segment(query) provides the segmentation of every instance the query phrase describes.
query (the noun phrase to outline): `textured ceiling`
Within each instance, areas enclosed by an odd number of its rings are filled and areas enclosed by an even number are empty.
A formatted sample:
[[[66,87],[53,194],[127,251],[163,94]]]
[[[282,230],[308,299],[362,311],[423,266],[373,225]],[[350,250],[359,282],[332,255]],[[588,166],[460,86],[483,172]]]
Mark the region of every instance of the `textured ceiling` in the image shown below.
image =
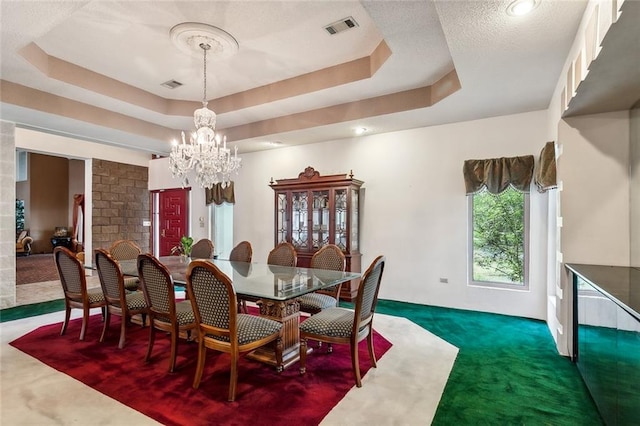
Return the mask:
[[[239,44],[238,54],[228,58],[210,58],[207,75],[209,107],[218,112],[218,129],[230,136],[241,152],[273,148],[265,142],[280,141],[284,146],[353,137],[353,129],[361,125],[376,133],[537,110],[547,108],[585,7],[585,1],[542,0],[536,10],[527,17],[510,17],[505,12],[507,1],[121,1],[84,1],[80,2],[1,1],[1,78],[4,83],[0,117],[26,127],[40,128],[117,145],[125,145],[156,153],[167,153],[171,135],[193,128],[191,115],[202,96],[202,57],[185,54],[170,42],[169,30],[181,22],[201,22],[220,27],[234,36]],[[359,26],[330,37],[323,27],[345,17],[353,17]],[[160,83],[174,79],[185,85],[173,90],[162,87]]]

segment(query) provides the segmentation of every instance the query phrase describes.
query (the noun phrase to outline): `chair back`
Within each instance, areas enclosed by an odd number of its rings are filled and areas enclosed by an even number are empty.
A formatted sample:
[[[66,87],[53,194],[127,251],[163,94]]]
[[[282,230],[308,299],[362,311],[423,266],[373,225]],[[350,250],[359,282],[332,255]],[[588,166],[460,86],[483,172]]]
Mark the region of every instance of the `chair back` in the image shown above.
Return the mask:
[[[175,296],[173,280],[169,271],[160,261],[151,254],[139,254],[137,260],[137,268],[141,286],[143,292],[145,297],[146,303],[154,314],[167,318],[175,317],[176,312],[175,301]]]
[[[361,329],[371,321],[376,307],[379,288],[386,260],[384,256],[378,256],[372,263],[363,275],[359,284],[355,307],[355,318],[359,319],[360,326],[357,328]],[[356,325],[356,321],[354,321],[354,328]]]
[[[65,247],[59,246],[54,249],[54,258],[64,293],[71,298],[80,298],[83,294],[87,292],[86,281],[86,277],[84,272],[84,268],[81,262],[76,258],[75,254]]]
[[[230,279],[212,263],[201,260],[195,260],[190,263],[186,275],[187,295],[191,301],[195,319],[199,325],[201,332],[207,335],[212,335],[215,339],[227,342],[231,340],[230,336],[237,336],[237,298]]]
[[[337,246],[333,244],[327,244],[315,253],[312,257],[310,265],[311,268],[341,271],[344,271],[345,267],[345,256],[342,250]]]
[[[297,262],[297,255],[296,251],[294,247],[291,243],[285,242],[281,242],[269,253],[267,261],[268,264],[282,266],[295,267]]]
[[[136,260],[141,251],[140,247],[134,242],[130,240],[118,240],[113,243],[108,252],[115,260]]]
[[[232,250],[229,256],[229,261],[240,262],[245,262],[250,263],[252,260],[252,247],[250,242],[246,241],[242,241],[235,246]]]
[[[107,250],[103,249],[96,249],[95,257],[95,261],[101,285],[105,299],[110,303],[120,304],[122,307],[126,307],[125,299],[124,278],[118,262],[111,256]]]
[[[205,238],[198,241],[192,246],[191,251],[190,257],[193,259],[212,259],[214,254],[214,245],[212,241]]]

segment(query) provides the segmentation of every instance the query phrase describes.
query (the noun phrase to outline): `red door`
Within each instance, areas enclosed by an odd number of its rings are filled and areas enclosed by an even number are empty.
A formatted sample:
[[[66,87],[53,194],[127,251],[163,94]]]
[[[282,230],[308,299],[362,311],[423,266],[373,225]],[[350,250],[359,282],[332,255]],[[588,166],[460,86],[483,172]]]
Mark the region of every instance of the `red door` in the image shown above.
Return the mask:
[[[171,249],[179,244],[181,237],[187,235],[189,215],[188,206],[188,191],[191,189],[172,189],[163,191],[159,193],[158,213],[159,227],[159,256],[165,256],[170,255]]]

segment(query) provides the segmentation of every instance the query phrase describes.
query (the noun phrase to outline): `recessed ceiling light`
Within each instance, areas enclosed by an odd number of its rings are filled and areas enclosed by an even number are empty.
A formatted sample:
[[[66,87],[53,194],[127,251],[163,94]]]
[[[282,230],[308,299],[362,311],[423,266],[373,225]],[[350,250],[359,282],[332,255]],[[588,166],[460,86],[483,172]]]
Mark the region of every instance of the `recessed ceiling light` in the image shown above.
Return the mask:
[[[509,4],[506,10],[507,14],[513,16],[522,16],[527,14],[534,10],[537,6],[540,0],[515,0]]]
[[[354,130],[354,131],[356,135],[361,135],[367,132],[367,129],[363,127],[359,127]]]
[[[284,144],[280,141],[269,141],[265,143],[271,146],[280,146]]]

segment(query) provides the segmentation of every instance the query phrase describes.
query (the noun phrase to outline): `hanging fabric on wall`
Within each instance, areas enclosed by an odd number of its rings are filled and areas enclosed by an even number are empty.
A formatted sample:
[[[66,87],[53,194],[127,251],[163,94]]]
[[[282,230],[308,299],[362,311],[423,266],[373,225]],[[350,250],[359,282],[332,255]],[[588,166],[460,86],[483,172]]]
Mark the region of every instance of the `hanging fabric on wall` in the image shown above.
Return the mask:
[[[214,203],[218,206],[224,202],[231,204],[235,204],[234,184],[233,180],[224,188],[221,183],[216,184],[211,188],[205,188],[205,200],[207,205]]]
[[[74,201],[73,212],[73,239],[74,251],[82,251],[82,245],[84,238],[84,194],[75,194],[73,197]]]
[[[541,151],[539,160],[535,175],[535,181],[539,192],[545,192],[551,189],[555,189],[557,186],[556,163],[555,142],[547,142]]]
[[[527,156],[478,160],[467,160],[464,162],[463,171],[467,195],[473,194],[486,187],[489,192],[495,194],[499,194],[511,186],[522,192],[528,193],[533,174],[534,164],[534,158],[531,154]]]

